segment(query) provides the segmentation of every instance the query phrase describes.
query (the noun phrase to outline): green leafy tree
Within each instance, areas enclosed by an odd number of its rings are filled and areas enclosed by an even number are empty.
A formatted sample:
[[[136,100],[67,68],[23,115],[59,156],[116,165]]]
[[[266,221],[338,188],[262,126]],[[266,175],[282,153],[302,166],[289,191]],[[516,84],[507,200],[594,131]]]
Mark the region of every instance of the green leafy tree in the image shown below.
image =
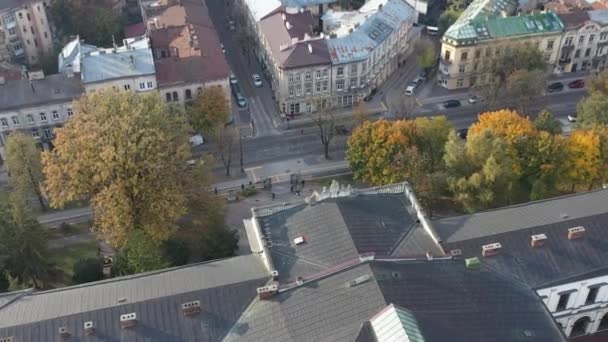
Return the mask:
[[[167,240],[177,229],[177,220],[186,213],[184,179],[190,167],[187,163],[191,155],[188,139],[188,128],[184,126],[181,118],[169,115],[167,107],[157,94],[139,94],[115,90],[107,90],[84,96],[74,104],[77,115],[63,127],[56,130],[55,149],[43,153],[43,170],[46,176],[45,187],[51,206],[60,208],[71,201],[90,197],[94,214],[94,229],[107,241],[117,247],[123,247],[133,231],[144,230],[148,237],[157,241]]]
[[[173,238],[163,242],[162,247],[165,255],[171,266],[179,266],[187,264],[190,259],[190,251],[187,242]]]
[[[545,109],[539,113],[537,117],[534,122],[534,126],[535,126],[537,130],[546,132],[550,134],[561,134],[562,132],[561,123],[554,117],[552,113]]]
[[[453,25],[462,13],[462,11],[453,9],[448,9],[441,13],[441,14],[438,20],[438,30],[440,35],[443,35],[448,29],[451,25]]]
[[[538,109],[542,105],[540,95],[543,94],[547,80],[544,71],[539,69],[528,70],[524,69],[517,69],[507,76],[506,83],[506,88],[507,96],[513,101],[517,103],[518,112],[522,114],[530,114]]]
[[[507,77],[517,70],[528,70],[526,71],[540,70],[545,71],[546,65],[543,55],[539,49],[529,44],[518,44],[516,45],[508,46],[499,50],[499,54],[489,71],[497,77],[499,81],[504,83],[507,79]]]
[[[233,230],[223,225],[213,225],[202,231],[202,234],[198,243],[200,247],[200,258],[203,260],[211,260],[233,256],[238,247],[238,234],[236,230]]]
[[[73,275],[72,280],[75,284],[79,284],[97,281],[103,279],[103,268],[102,261],[97,258],[80,259],[74,264],[73,269]]]
[[[40,159],[40,152],[36,147],[32,136],[21,132],[17,131],[10,134],[5,147],[7,155],[6,165],[9,171],[10,175],[9,179],[14,191],[19,193],[26,199],[34,195],[37,199],[41,208],[46,211],[46,203],[41,190],[43,179],[42,167]]]
[[[47,287],[57,274],[57,269],[49,260],[49,254],[47,250],[48,232],[34,219],[29,216],[23,200],[16,196],[11,196],[10,207],[0,207],[0,246],[6,255],[5,267],[7,273],[20,284],[41,289]]]
[[[430,40],[426,39],[421,39],[416,43],[417,59],[417,65],[428,73],[435,65],[437,61],[437,55],[436,50],[434,44]]]
[[[565,180],[568,156],[567,143],[566,138],[558,134],[553,135],[545,131],[541,131],[537,137],[530,144],[520,145],[521,153],[523,159],[522,180],[529,191],[529,200],[537,200],[559,195],[561,185]]]
[[[580,128],[587,129],[608,124],[608,93],[604,94],[598,92],[594,92],[589,96],[580,101],[577,107],[577,121],[576,126]]]
[[[117,256],[113,265],[113,272],[118,275],[126,275],[158,270],[168,267],[169,263],[164,254],[161,244],[148,236],[142,231],[135,231],[130,237],[123,249],[119,251]]]
[[[0,293],[8,291],[10,286],[10,282],[6,273],[3,269],[4,268],[0,268]]]
[[[206,87],[196,100],[191,108],[188,109],[189,118],[193,128],[197,131],[207,134],[211,134],[215,130],[226,123],[230,115],[229,105],[227,95],[221,87]]]

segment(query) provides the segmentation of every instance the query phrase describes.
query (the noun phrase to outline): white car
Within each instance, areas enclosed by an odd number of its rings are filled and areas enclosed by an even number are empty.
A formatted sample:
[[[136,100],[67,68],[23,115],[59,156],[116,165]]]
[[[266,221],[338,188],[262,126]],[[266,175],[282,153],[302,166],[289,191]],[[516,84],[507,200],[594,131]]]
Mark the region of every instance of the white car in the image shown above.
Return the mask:
[[[231,85],[237,84],[238,82],[238,80],[235,75],[231,75],[229,79]]]
[[[575,113],[573,114],[571,114],[567,116],[569,122],[576,122],[577,120],[577,114]]]
[[[220,44],[221,49],[224,54],[226,53],[226,52],[225,48],[223,44]]]
[[[257,87],[262,87],[262,81],[261,77],[257,74],[252,74],[253,84]]]
[[[414,85],[408,85],[405,90],[405,94],[409,96],[411,96],[413,95],[416,88],[416,86]]]
[[[479,102],[483,102],[483,98],[480,97],[476,95],[472,95],[468,100],[468,101],[470,104],[474,104]]]
[[[196,135],[191,136],[189,140],[190,140],[191,146],[195,147],[196,146],[203,145],[204,143],[204,139],[202,135],[198,134]]]

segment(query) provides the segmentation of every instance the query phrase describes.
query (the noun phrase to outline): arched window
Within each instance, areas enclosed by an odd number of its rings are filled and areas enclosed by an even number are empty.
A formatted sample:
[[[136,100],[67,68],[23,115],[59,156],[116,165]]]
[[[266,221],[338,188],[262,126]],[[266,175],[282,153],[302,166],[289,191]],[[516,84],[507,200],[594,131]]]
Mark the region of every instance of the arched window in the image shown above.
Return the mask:
[[[185,92],[185,97],[186,99],[190,99],[192,98],[192,94],[190,89],[186,89]]]
[[[574,324],[571,331],[570,336],[570,337],[574,337],[586,335],[588,327],[591,321],[589,317],[585,316],[578,319]]]
[[[166,102],[171,102],[171,95],[168,91],[166,94]]]
[[[598,331],[604,330],[608,330],[608,313],[606,313],[602,318],[598,327]]]

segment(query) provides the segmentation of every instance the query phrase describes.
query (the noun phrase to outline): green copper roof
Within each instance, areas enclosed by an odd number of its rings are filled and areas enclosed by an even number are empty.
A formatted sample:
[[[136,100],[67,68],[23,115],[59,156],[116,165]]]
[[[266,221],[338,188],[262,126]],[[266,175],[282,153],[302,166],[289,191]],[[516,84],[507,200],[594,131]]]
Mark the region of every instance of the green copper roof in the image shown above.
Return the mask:
[[[509,15],[515,12],[517,5],[517,1],[511,0],[474,0],[458,19],[446,32],[444,37],[449,40],[454,40],[460,42],[471,42],[480,40],[532,34],[558,32],[562,31],[564,27],[563,23],[556,14],[549,12],[516,16],[510,16],[502,17],[503,13]]]

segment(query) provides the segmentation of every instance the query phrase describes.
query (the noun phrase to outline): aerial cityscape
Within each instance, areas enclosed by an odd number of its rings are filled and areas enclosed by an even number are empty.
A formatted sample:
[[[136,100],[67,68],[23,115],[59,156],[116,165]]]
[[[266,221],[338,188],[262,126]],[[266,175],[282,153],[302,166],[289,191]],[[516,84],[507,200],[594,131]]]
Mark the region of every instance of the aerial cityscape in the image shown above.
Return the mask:
[[[0,0],[0,342],[92,341],[461,342],[608,342],[608,0]]]

